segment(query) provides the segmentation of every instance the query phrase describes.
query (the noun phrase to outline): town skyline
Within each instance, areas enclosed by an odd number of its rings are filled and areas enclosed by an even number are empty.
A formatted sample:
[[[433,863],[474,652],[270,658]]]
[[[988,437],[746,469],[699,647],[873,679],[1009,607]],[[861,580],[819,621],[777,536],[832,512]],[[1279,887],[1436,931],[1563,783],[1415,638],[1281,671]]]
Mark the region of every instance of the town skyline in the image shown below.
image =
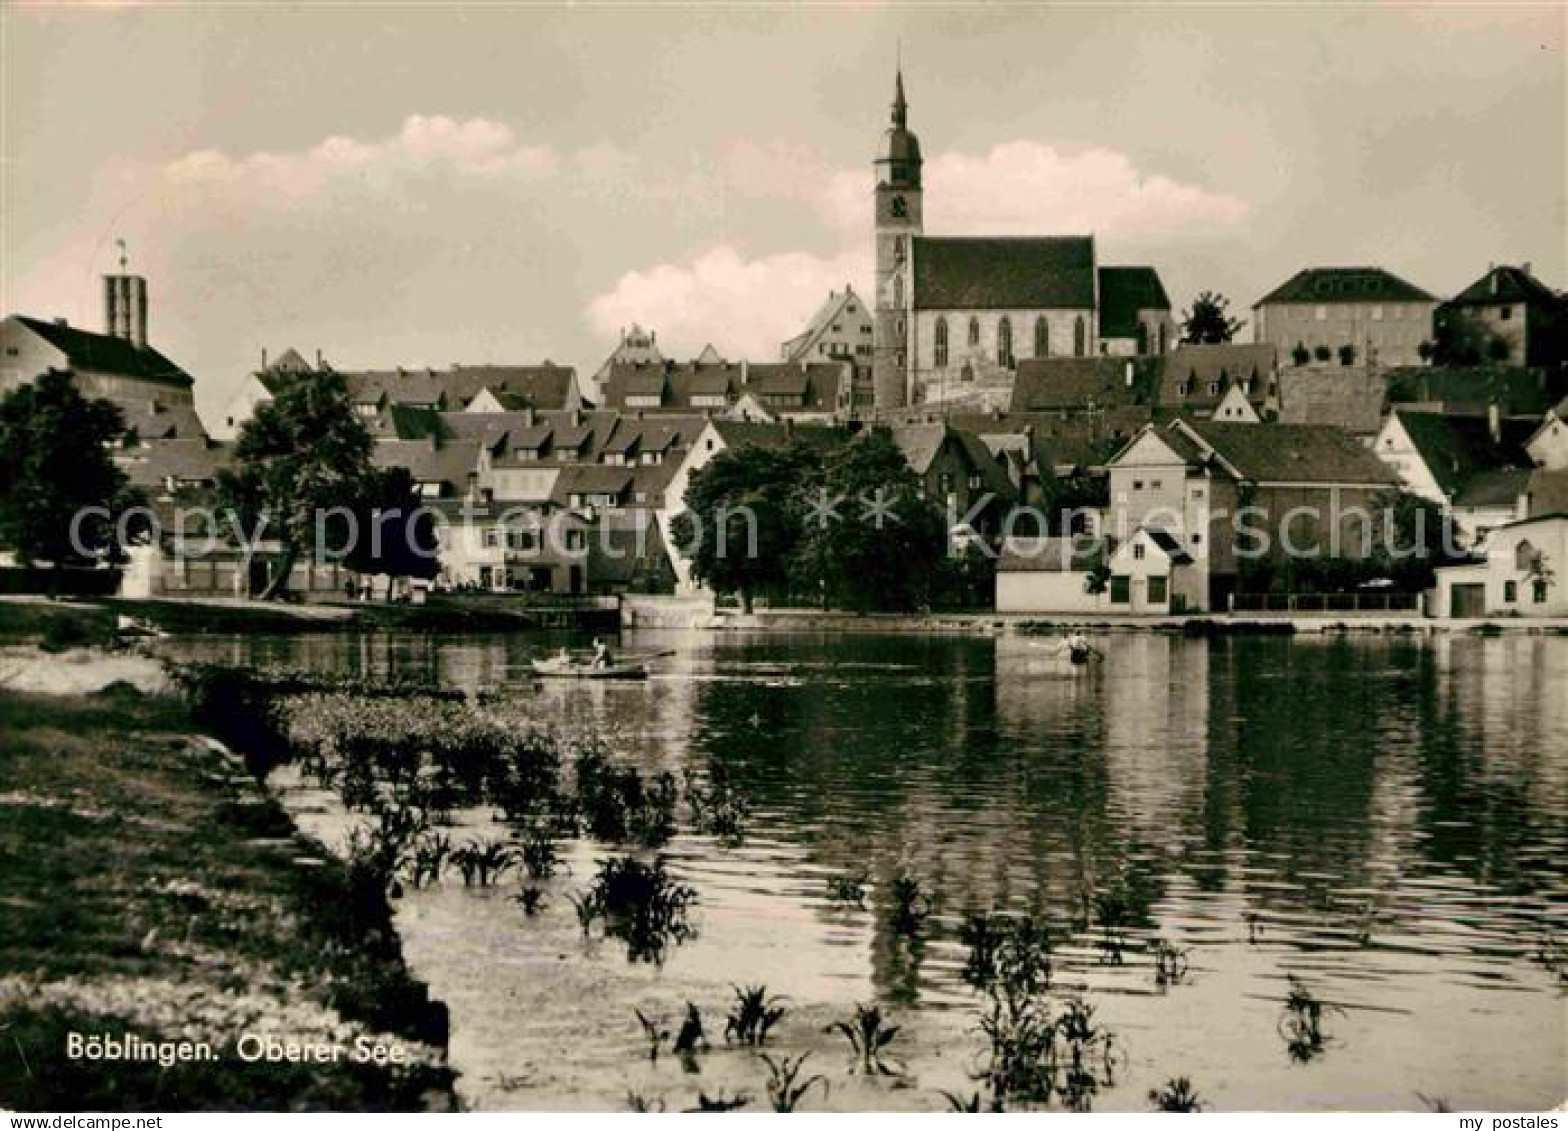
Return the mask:
[[[294,346],[346,368],[553,360],[589,376],[633,321],[658,332],[667,357],[691,357],[709,340],[729,358],[771,359],[835,288],[871,289],[871,162],[886,116],[900,40],[913,121],[927,147],[928,230],[939,233],[1093,235],[1107,258],[1133,257],[1162,271],[1178,312],[1202,288],[1220,289],[1240,312],[1303,266],[1377,264],[1441,295],[1453,294],[1494,261],[1528,262],[1553,286],[1565,282],[1562,9],[1111,10],[698,12],[678,27],[636,10],[466,9],[446,19],[402,8],[378,20],[317,10],[271,13],[124,6],[106,10],[14,8],[7,19],[5,309],[101,329],[101,275],[117,269],[120,237],[151,286],[151,342],[198,377],[198,404],[209,418],[268,350]],[[110,106],[51,77],[128,56],[153,65]],[[350,32],[361,38],[352,65],[313,58],[304,48]],[[1041,36],[1074,44],[1053,68],[1022,65]],[[837,33],[825,52],[801,52],[823,25]],[[421,55],[465,64],[411,69]],[[180,50],[200,61],[186,73],[173,67]],[[21,172],[57,167],[61,181]]]

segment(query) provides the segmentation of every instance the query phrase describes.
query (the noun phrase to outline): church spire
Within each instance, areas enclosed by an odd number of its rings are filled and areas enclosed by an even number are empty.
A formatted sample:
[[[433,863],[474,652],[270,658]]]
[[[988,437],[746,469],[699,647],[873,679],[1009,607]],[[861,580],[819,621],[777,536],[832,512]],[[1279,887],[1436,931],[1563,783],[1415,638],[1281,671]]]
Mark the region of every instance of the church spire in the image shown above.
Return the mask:
[[[900,65],[896,71],[895,90],[895,97],[892,107],[892,122],[895,128],[902,129],[907,128],[907,108]]]

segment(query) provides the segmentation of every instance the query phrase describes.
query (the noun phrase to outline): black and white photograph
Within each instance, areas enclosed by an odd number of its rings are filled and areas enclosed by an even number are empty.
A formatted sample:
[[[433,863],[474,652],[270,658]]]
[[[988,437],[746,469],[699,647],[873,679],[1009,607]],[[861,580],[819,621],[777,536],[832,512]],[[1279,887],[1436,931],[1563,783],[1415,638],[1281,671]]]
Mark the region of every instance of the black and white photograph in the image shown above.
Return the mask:
[[[531,1113],[988,1113],[1418,1118],[1451,1131],[1553,1131],[1568,1115],[1568,10],[1555,3],[626,3],[3,0],[0,49],[0,1128],[183,1128],[229,1113]]]

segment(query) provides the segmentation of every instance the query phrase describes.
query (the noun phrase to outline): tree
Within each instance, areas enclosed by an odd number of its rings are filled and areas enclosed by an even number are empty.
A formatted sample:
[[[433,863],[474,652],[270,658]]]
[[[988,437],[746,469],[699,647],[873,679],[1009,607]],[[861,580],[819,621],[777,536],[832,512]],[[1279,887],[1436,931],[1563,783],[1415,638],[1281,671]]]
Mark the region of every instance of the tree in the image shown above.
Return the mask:
[[[396,579],[407,577],[432,579],[439,574],[439,544],[433,514],[423,506],[411,475],[406,468],[394,467],[370,472],[349,535],[345,564],[358,573],[387,575],[387,596],[390,601]]]
[[[1398,590],[1406,592],[1421,591],[1435,585],[1435,569],[1469,560],[1459,546],[1458,532],[1451,515],[1436,503],[1405,490],[1392,489],[1375,495],[1370,502],[1375,516],[1373,552],[1367,562],[1367,572],[1371,577],[1390,579]]]
[[[1292,350],[1292,359],[1294,364],[1298,367],[1306,366],[1311,358],[1311,353],[1303,342],[1298,342]]]
[[[66,564],[83,562],[113,548],[114,521],[101,515],[77,519],[90,508],[103,508],[112,513],[130,501],[126,477],[113,461],[109,446],[121,438],[125,427],[120,409],[107,400],[83,398],[69,372],[51,371],[13,391],[0,402],[0,540],[26,564],[47,560],[55,570]]]
[[[1230,342],[1245,325],[1244,321],[1230,317],[1228,313],[1229,300],[1219,293],[1205,290],[1198,295],[1189,311],[1183,311],[1182,328],[1182,341],[1187,344],[1217,344]]]
[[[1357,354],[1356,348],[1353,344],[1347,343],[1340,346],[1338,352],[1339,360],[1342,366],[1352,366],[1355,362]]]
[[[687,509],[672,522],[673,542],[689,554],[694,578],[721,594],[738,594],[747,613],[752,610],[754,598],[761,592],[782,589],[788,580],[788,562],[801,540],[800,496],[809,475],[815,469],[816,457],[807,445],[796,443],[781,449],[747,445],[722,451],[692,476],[686,492]]]
[[[1314,358],[1320,362],[1325,362],[1330,360],[1332,356],[1332,352],[1329,346],[1325,344],[1320,344],[1314,347],[1313,354]]]
[[[834,507],[837,518],[821,512],[810,514],[792,572],[799,586],[820,592],[826,601],[842,603],[857,609],[912,609],[929,605],[935,591],[944,583],[947,534],[941,512],[924,496],[923,485],[889,434],[884,429],[869,429],[833,451],[824,459],[818,499]]]
[[[317,554],[326,547],[317,543],[318,535],[326,534],[326,524],[317,521],[335,507],[358,507],[370,494],[372,437],[356,414],[342,375],[326,371],[301,374],[283,384],[270,402],[261,406],[241,430],[235,445],[235,470],[219,479],[228,506],[238,515],[255,517],[262,525],[250,535],[278,539],[282,558],[260,597],[270,600],[285,595],[291,570],[302,552]]]

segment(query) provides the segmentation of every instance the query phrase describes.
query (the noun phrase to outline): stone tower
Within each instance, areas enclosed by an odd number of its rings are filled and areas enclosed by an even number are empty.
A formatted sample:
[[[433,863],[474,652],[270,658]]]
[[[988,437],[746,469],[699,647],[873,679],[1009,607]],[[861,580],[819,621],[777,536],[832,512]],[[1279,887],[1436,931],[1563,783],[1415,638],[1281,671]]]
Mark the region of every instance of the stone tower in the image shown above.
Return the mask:
[[[875,214],[875,318],[873,371],[875,406],[879,413],[906,406],[908,398],[909,346],[913,297],[911,263],[913,238],[922,232],[922,161],[918,139],[907,127],[907,108],[900,69],[897,73],[891,119],[876,161]]]

